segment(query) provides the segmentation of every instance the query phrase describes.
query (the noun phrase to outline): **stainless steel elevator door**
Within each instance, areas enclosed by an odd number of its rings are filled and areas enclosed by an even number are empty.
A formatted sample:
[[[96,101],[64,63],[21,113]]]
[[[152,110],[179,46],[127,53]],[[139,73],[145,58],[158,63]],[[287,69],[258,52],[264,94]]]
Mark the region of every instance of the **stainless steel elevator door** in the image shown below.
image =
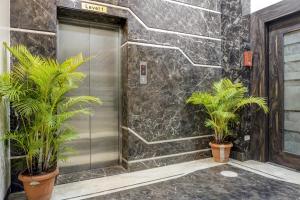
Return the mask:
[[[119,70],[119,50],[120,46],[118,29],[110,28],[103,29],[90,27],[83,27],[75,25],[60,23],[58,35],[58,60],[62,61],[81,52],[86,56],[94,57],[87,63],[80,67],[80,71],[84,72],[87,75],[85,80],[80,87],[68,95],[90,95],[98,97],[103,101],[102,106],[96,105],[91,106],[94,112],[93,116],[83,116],[77,117],[68,123],[76,128],[79,134],[79,138],[67,144],[76,151],[69,153],[67,162],[60,162],[61,172],[66,173],[104,167],[117,164],[119,160]]]

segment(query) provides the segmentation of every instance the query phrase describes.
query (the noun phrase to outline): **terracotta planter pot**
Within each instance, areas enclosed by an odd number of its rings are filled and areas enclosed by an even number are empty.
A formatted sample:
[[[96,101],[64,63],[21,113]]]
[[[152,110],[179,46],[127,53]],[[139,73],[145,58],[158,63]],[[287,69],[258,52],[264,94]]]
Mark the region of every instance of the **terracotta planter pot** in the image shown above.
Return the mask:
[[[58,167],[56,170],[50,173],[44,175],[32,176],[28,176],[20,174],[18,177],[19,180],[23,182],[25,192],[28,199],[29,200],[50,200],[53,191],[55,179],[59,172]]]
[[[233,144],[219,144],[209,143],[209,144],[211,147],[212,152],[214,161],[217,162],[225,163],[229,161],[229,157],[231,149],[231,146],[232,148]]]

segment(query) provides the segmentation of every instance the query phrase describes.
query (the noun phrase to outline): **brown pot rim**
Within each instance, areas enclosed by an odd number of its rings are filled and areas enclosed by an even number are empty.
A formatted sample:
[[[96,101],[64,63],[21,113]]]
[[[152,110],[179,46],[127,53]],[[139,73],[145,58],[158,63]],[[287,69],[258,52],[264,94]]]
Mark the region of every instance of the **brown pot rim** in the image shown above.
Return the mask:
[[[41,181],[50,179],[58,175],[59,174],[59,170],[57,167],[55,170],[49,173],[48,173],[41,175],[32,176],[24,175],[21,173],[19,174],[18,179],[23,182],[24,182]]]
[[[212,147],[219,148],[223,147],[224,148],[229,148],[233,147],[233,144],[232,143],[226,144],[218,144],[210,142],[209,145]]]

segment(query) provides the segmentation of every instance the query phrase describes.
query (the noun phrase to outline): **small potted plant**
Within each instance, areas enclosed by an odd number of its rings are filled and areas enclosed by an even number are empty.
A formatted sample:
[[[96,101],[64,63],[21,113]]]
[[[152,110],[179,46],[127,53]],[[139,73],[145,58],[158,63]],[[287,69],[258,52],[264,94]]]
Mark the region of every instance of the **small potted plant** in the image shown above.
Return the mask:
[[[5,73],[0,76],[0,97],[6,97],[9,101],[12,108],[20,124],[16,130],[5,133],[4,139],[15,141],[16,145],[22,149],[26,157],[27,168],[18,177],[23,183],[26,195],[29,200],[50,200],[54,185],[55,179],[59,172],[57,164],[58,160],[64,158],[63,154],[68,149],[64,144],[75,137],[77,133],[65,123],[73,117],[79,114],[90,114],[91,112],[85,105],[89,103],[100,103],[100,99],[90,96],[72,96],[66,95],[71,91],[79,87],[80,82],[84,79],[85,75],[77,70],[80,65],[87,61],[81,54],[71,58],[60,64],[55,60],[31,54],[26,47],[19,45],[12,47],[8,47],[5,43],[4,45],[15,58],[15,64],[10,73]]]
[[[240,83],[234,83],[228,79],[223,79],[213,84],[212,92],[195,92],[188,98],[186,102],[195,105],[202,105],[205,109],[208,116],[205,122],[205,126],[212,129],[214,133],[213,141],[209,142],[212,150],[213,157],[216,162],[228,162],[231,148],[234,145],[227,139],[233,134],[230,128],[230,124],[238,122],[239,118],[238,110],[239,111],[246,106],[253,104],[258,105],[266,113],[268,112],[268,108],[265,99],[260,97],[247,97],[246,95],[248,92],[247,88]]]

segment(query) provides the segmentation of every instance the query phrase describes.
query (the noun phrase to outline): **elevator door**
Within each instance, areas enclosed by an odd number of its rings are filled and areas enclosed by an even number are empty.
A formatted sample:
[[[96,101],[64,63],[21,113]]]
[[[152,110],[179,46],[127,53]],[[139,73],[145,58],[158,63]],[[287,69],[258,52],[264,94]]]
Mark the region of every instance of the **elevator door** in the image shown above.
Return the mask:
[[[117,164],[119,159],[119,80],[119,32],[117,28],[97,28],[60,23],[58,35],[58,60],[61,62],[67,58],[82,52],[84,56],[93,58],[78,69],[85,73],[86,77],[80,87],[68,95],[72,96],[85,95],[89,95],[99,97],[103,103],[102,105],[91,105],[93,112],[93,116],[79,116],[73,119],[69,122],[79,134],[78,138],[67,144],[75,150],[67,154],[69,160],[60,163],[61,172],[66,173],[104,167]]]

